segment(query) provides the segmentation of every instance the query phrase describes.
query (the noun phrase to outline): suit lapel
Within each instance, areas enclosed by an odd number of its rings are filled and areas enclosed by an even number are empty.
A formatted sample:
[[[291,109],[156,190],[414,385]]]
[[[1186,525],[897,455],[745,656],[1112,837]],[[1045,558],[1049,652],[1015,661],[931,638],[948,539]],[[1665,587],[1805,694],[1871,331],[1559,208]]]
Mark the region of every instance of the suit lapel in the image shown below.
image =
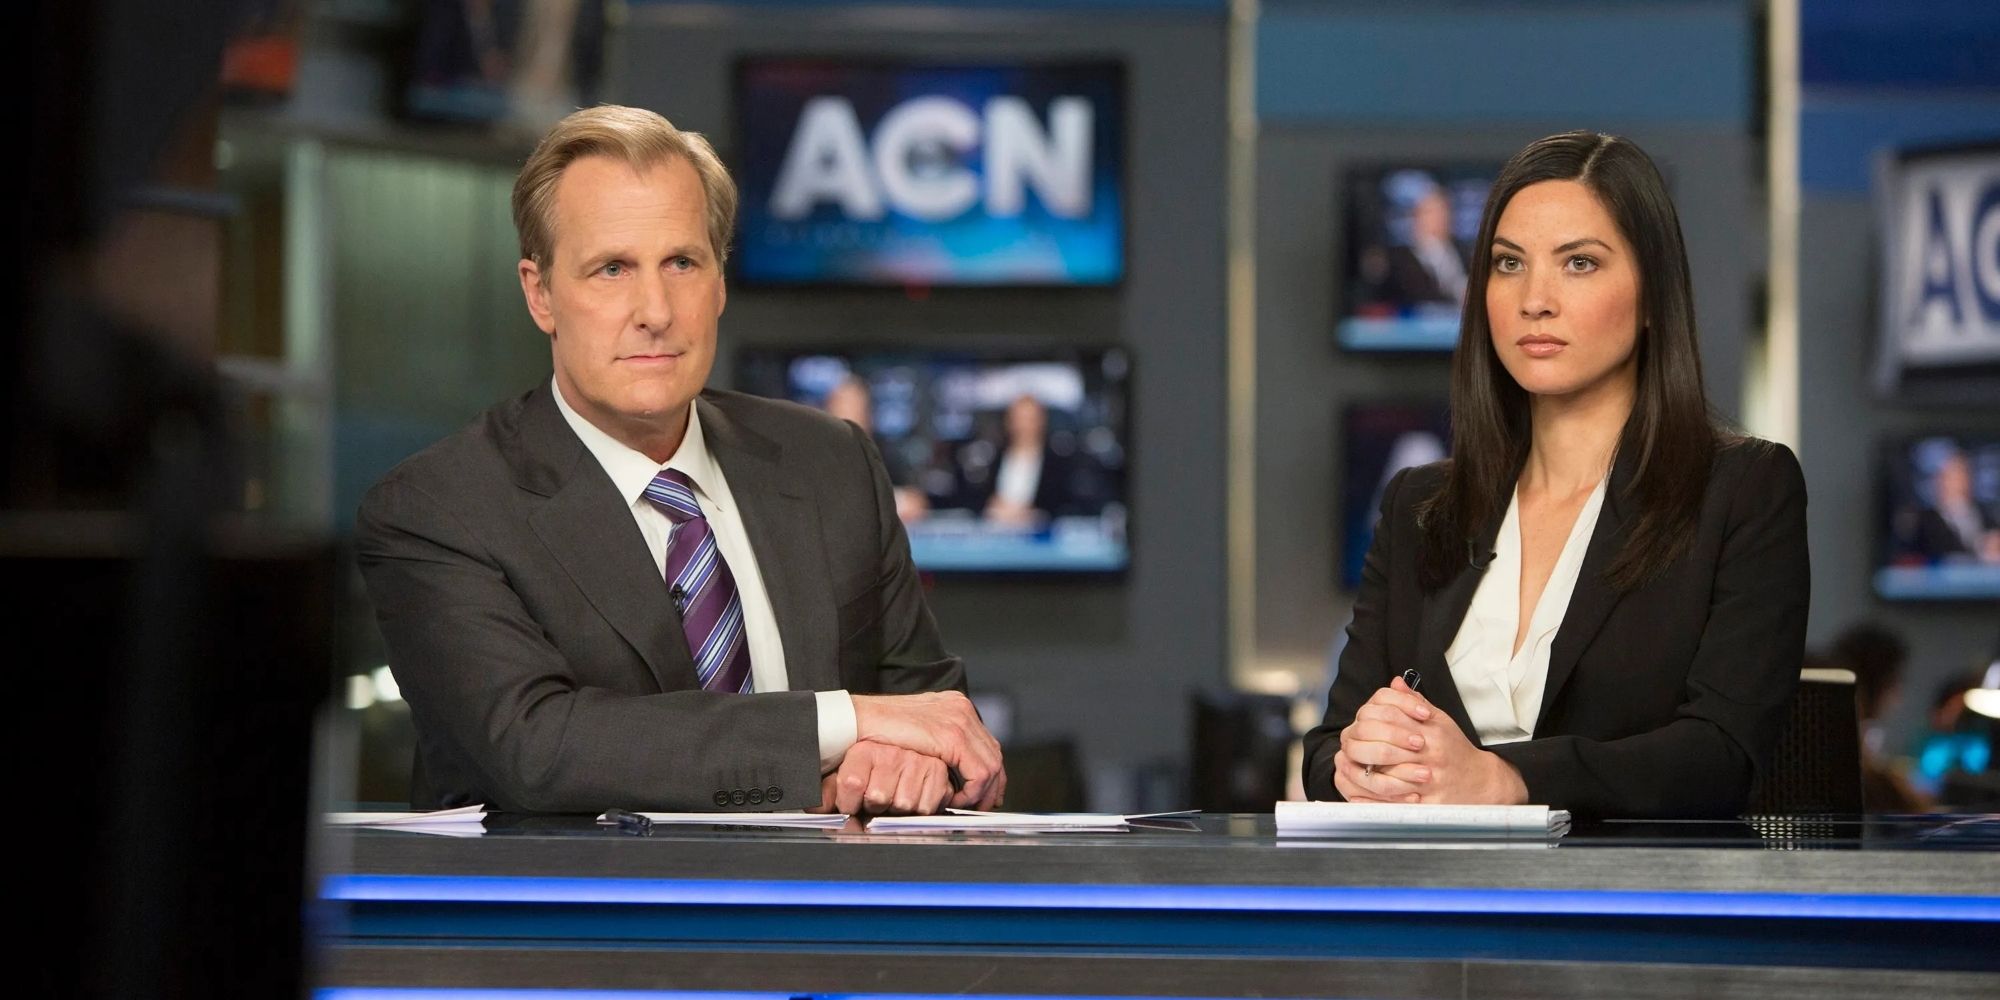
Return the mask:
[[[837,628],[831,581],[825,562],[817,508],[802,481],[782,464],[783,447],[743,425],[706,393],[696,401],[709,448],[727,480],[743,521],[783,642],[788,685],[793,690],[831,690],[841,688],[837,658]]]
[[[629,502],[619,496],[611,480],[563,420],[546,385],[525,398],[508,455],[519,487],[546,498],[527,518],[534,531],[597,612],[637,651],[663,691],[699,687],[698,677],[677,619],[673,615],[662,568],[651,565],[650,551],[629,510]]]
[[[1629,461],[1615,460],[1612,475],[1572,595],[1553,644],[1537,724],[1548,718],[1551,706],[1576,667],[1582,655],[1622,596],[1604,577],[1625,541],[1622,494],[1629,486],[1633,469]]]
[[[1477,566],[1471,565],[1470,557],[1473,551],[1483,554],[1492,553],[1499,528],[1497,523],[1469,546],[1467,567],[1442,588],[1424,595],[1416,662],[1423,675],[1423,692],[1427,699],[1453,717],[1471,740],[1478,742],[1477,732],[1455,684],[1445,653],[1460,627],[1490,561],[1490,557]]]

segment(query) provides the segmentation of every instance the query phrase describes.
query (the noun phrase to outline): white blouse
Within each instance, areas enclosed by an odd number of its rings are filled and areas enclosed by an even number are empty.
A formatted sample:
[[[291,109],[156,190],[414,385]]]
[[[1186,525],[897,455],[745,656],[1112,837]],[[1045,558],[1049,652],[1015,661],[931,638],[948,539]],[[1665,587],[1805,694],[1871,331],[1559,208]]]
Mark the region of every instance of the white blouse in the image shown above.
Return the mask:
[[[1495,543],[1497,551],[1477,589],[1457,635],[1446,651],[1447,665],[1482,744],[1489,746],[1531,739],[1540,713],[1553,643],[1566,613],[1604,498],[1607,481],[1600,481],[1579,513],[1530,619],[1529,627],[1518,652],[1511,651],[1519,619],[1522,550],[1518,508],[1518,490],[1510,501]]]

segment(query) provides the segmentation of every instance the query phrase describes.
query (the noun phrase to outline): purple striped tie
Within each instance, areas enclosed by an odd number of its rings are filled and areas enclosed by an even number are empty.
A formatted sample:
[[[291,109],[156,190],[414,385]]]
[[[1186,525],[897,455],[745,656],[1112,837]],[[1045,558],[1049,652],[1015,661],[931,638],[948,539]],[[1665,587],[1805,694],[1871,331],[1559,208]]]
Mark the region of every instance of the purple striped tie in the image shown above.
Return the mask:
[[[683,631],[704,690],[748,694],[753,688],[741,600],[733,576],[722,556],[694,494],[692,481],[682,472],[670,469],[661,471],[643,492],[646,498],[662,510],[675,524],[665,557],[664,575],[682,622]]]

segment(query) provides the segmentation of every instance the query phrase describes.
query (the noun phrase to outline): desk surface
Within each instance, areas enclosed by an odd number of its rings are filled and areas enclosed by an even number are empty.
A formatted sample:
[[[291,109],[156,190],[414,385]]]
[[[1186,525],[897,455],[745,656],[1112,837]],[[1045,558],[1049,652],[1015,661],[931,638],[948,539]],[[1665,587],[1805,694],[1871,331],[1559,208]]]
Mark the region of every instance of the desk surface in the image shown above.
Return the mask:
[[[1184,823],[1095,835],[914,834],[659,826],[647,837],[623,834],[582,817],[489,817],[483,836],[451,838],[384,830],[327,830],[324,897],[343,908],[325,984],[345,987],[610,988],[749,991],[1098,996],[1424,997],[1634,995],[1732,997],[1991,997],[2000,986],[2000,955],[1989,944],[2000,919],[2000,817],[1582,824],[1559,841],[1394,843],[1277,837],[1271,815],[1209,815]]]
[[[2000,893],[2000,816],[1585,823],[1560,840],[1395,842],[1278,836],[1270,814],[1208,815],[1190,821],[1089,834],[871,834],[866,832],[715,827],[657,826],[648,836],[625,835],[581,817],[489,817],[483,837],[451,838],[383,830],[340,831],[329,870],[341,875],[813,881],[1295,887],[1382,886],[1694,893],[1771,893],[1993,898]]]

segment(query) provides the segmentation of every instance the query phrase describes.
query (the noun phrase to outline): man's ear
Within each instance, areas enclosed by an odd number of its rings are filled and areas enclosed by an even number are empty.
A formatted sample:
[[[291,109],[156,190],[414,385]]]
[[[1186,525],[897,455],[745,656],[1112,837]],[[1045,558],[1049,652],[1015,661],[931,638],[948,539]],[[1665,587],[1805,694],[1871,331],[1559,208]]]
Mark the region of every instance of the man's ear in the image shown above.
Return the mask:
[[[555,322],[547,288],[542,280],[540,267],[533,259],[523,258],[518,263],[517,272],[528,310],[540,329],[552,336],[556,333]]]

